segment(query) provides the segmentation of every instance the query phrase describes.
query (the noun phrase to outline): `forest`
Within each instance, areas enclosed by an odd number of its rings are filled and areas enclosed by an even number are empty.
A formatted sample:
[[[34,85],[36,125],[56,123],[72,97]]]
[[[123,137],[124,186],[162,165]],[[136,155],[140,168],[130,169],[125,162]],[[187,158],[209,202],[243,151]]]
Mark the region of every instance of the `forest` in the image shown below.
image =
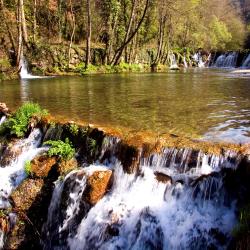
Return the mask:
[[[0,18],[1,22],[0,33],[1,46],[0,51],[2,72],[7,60],[13,66],[18,66],[23,54],[36,65],[40,64],[49,56],[42,56],[49,51],[56,52],[57,59],[49,63],[61,69],[68,68],[72,65],[87,69],[91,64],[98,65],[117,65],[123,62],[129,64],[137,63],[164,64],[168,61],[170,53],[174,52],[185,53],[193,52],[200,48],[204,51],[229,51],[247,48],[247,39],[250,29],[250,5],[249,1],[217,0],[91,0],[25,0],[0,0]],[[75,54],[79,55],[75,63],[74,59]]]

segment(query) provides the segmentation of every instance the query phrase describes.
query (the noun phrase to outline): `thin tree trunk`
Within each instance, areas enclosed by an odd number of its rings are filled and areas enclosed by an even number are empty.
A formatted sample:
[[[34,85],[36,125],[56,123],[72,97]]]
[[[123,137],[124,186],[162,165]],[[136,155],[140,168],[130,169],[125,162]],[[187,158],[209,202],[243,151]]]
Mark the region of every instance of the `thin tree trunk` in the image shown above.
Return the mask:
[[[19,0],[19,6],[21,17],[21,21],[22,29],[23,39],[26,45],[28,45],[28,40],[27,29],[25,15],[24,9],[24,5],[23,0]]]
[[[22,38],[23,38],[22,31],[22,16],[20,6],[20,2],[19,2],[17,11],[18,13],[18,39],[18,43],[17,60],[17,64],[19,71],[20,69],[20,60],[22,56],[22,41],[23,43]]]
[[[36,18],[37,8],[37,0],[34,0],[33,5],[33,42],[36,43],[36,38],[37,22]]]
[[[90,0],[87,0],[87,33],[86,50],[86,57],[85,68],[87,68],[90,63],[91,56],[90,52],[91,54],[91,11]]]
[[[144,9],[143,14],[137,26],[134,31],[127,39],[117,50],[112,61],[113,66],[114,65],[117,65],[120,61],[120,59],[124,50],[124,49],[130,42],[136,34],[140,28],[145,18],[149,3],[149,0],[146,0],[145,8]]]
[[[5,12],[4,4],[3,0],[0,0],[0,10],[2,13],[3,18],[3,22],[6,27],[9,37],[12,47],[13,50],[16,56],[16,48],[14,38],[11,30],[9,26]]]
[[[73,25],[73,27],[71,35],[69,47],[68,52],[68,69],[69,67],[69,66],[71,58],[71,50],[74,36],[75,32],[76,25],[75,20],[75,16],[73,10],[72,1],[70,0],[70,7],[72,19]]]

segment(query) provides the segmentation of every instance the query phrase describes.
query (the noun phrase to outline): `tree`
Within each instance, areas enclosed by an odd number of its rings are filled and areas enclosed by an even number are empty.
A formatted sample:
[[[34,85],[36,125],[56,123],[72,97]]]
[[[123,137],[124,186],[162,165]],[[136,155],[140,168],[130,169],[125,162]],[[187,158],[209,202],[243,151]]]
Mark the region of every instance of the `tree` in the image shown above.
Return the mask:
[[[91,9],[90,0],[87,0],[87,32],[86,49],[86,59],[85,68],[88,68],[89,63],[90,65],[91,53],[91,35],[92,31],[91,20]]]

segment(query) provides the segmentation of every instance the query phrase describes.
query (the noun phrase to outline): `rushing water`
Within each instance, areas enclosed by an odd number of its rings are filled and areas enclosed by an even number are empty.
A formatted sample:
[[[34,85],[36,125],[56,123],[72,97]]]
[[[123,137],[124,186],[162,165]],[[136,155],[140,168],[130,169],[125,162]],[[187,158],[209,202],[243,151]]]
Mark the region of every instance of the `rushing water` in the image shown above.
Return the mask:
[[[215,140],[227,140],[237,142],[248,142],[250,137],[250,81],[248,77],[231,74],[228,70],[196,69],[177,72],[160,73],[96,75],[79,77],[60,77],[48,79],[38,79],[7,81],[0,83],[0,101],[8,104],[11,108],[15,108],[25,101],[31,100],[39,103],[54,115],[101,125],[106,125],[114,127],[126,127],[132,130],[150,130],[160,134],[168,132],[187,135],[193,138],[203,138]]]
[[[48,221],[44,226],[43,246],[45,250],[50,249],[75,249],[79,250],[94,249],[197,249],[225,249],[229,244],[232,230],[236,222],[235,209],[235,203],[225,189],[223,183],[223,174],[220,173],[223,168],[236,168],[238,163],[237,159],[233,164],[230,160],[231,158],[238,159],[232,152],[226,152],[225,156],[206,155],[200,152],[196,155],[197,164],[192,166],[188,164],[192,150],[185,149],[181,150],[171,149],[166,149],[160,154],[153,154],[148,158],[140,158],[140,174],[125,174],[118,160],[105,166],[97,165],[92,165],[82,170],[73,171],[65,177],[64,181],[61,180],[57,182],[49,209]],[[83,202],[83,195],[86,185],[86,178],[95,171],[106,171],[113,170],[114,177],[113,186],[109,193],[92,208]],[[156,171],[171,176],[172,180],[166,183],[158,182],[155,177]],[[87,175],[81,174],[83,170]]]

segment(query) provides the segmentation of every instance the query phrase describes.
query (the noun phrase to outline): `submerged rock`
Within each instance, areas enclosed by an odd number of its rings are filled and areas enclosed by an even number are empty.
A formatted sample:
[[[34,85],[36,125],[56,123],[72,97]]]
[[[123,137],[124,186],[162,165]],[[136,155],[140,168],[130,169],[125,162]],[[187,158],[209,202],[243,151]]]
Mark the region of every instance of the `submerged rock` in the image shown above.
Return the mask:
[[[96,171],[91,175],[87,177],[86,186],[85,190],[83,194],[84,200],[89,203],[89,204],[94,205],[104,196],[109,189],[111,184],[112,178],[112,171],[110,170],[106,170],[108,171]]]
[[[172,178],[169,176],[163,173],[157,171],[155,172],[154,173],[157,180],[158,181],[166,184],[168,183],[172,184]]]

